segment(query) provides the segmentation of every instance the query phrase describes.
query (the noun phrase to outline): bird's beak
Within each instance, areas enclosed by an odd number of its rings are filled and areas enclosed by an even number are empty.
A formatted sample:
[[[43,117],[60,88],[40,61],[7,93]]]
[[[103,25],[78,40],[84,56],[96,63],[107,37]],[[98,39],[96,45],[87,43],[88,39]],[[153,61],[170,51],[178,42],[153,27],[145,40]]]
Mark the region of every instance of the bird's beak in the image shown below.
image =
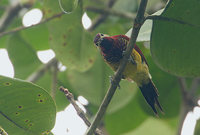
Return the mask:
[[[99,47],[101,46],[101,43],[104,39],[104,37],[108,37],[110,36],[105,34],[99,33],[95,36],[94,40],[94,44]]]
[[[99,33],[95,36],[94,40],[94,44],[99,47],[102,40],[101,34]]]

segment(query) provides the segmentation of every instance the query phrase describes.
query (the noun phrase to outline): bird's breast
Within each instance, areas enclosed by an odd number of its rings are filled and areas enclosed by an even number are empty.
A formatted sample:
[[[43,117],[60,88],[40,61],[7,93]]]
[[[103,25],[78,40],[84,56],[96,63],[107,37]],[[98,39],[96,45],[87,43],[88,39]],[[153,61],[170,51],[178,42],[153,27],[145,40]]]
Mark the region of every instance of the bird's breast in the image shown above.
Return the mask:
[[[113,49],[109,50],[102,50],[101,53],[104,58],[106,62],[111,63],[116,63],[121,61],[119,60],[121,60],[123,56],[122,55],[123,51],[118,49]]]

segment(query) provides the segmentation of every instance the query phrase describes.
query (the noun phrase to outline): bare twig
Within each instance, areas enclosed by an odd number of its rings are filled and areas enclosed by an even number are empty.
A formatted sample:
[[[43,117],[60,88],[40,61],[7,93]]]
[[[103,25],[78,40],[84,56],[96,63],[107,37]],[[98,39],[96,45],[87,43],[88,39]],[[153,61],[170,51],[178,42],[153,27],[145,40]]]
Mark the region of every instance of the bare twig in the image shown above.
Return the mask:
[[[77,105],[75,99],[74,101],[74,97],[73,94],[68,91],[69,90],[61,86],[60,89],[61,91],[65,93],[66,96],[69,101],[74,107],[77,113],[80,117],[81,119],[82,117],[82,119],[88,127],[91,125],[90,121],[88,120],[85,114],[81,108]],[[95,134],[99,135],[103,135],[101,131],[100,129],[99,131],[98,127],[95,132]]]
[[[198,106],[197,100],[194,95],[191,95],[190,90],[189,88],[188,90],[186,83],[185,78],[180,77],[179,79],[178,77],[179,83],[181,88],[180,89],[182,97],[182,100],[187,107],[188,105],[188,110],[192,110],[195,106]]]
[[[104,15],[107,14],[121,17],[133,20],[136,16],[137,15],[132,13],[126,12],[120,12],[116,10],[112,10],[109,8],[105,8],[91,7],[90,6],[85,8],[87,11],[92,11],[97,13],[104,14]]]
[[[4,32],[0,33],[0,37],[13,33],[26,29],[34,27],[38,25],[40,25],[47,22],[51,20],[62,16],[63,15],[65,14],[63,13],[59,13],[57,14],[56,14],[50,17],[43,20],[39,23],[34,25],[28,26],[30,27],[21,26],[16,28],[9,31]]]
[[[181,102],[180,116],[179,121],[178,133],[176,134],[180,135],[181,133],[183,124],[186,116],[189,110],[187,106],[185,101],[186,101],[185,99],[186,95],[185,97],[187,90],[186,82],[185,78],[178,78],[178,81],[180,86],[180,90],[182,98],[180,99],[182,99]]]
[[[198,89],[200,85],[200,78],[198,77],[199,78],[194,78],[193,80],[189,91],[191,95],[195,95],[197,90],[198,90]]]
[[[104,14],[99,16],[93,21],[93,22],[91,26],[88,30],[88,31],[92,31],[100,24],[105,21],[108,16],[108,14]],[[117,0],[109,0],[107,4],[107,8],[111,8],[114,4],[116,1]]]
[[[57,62],[56,58],[53,58],[53,59],[48,62],[48,63],[43,65],[35,72],[30,75],[26,80],[31,82],[35,82],[42,76],[43,76],[44,73],[52,66],[56,63],[57,63]]]
[[[140,29],[145,20],[144,16],[147,3],[148,0],[141,0],[141,1],[136,18],[134,21],[133,29],[131,35],[130,41],[126,50],[125,54],[119,67],[113,78],[112,82],[100,107],[91,126],[89,128],[87,132],[87,135],[92,135],[92,134],[97,127],[105,113],[108,106],[116,90],[117,86],[118,86],[122,76],[122,74],[128,61],[128,57],[129,58],[135,43]]]
[[[52,80],[51,87],[51,95],[53,99],[55,99],[56,93],[57,80],[58,68],[58,61],[56,61],[53,66]]]
[[[182,96],[183,94],[184,96],[188,88],[187,87],[185,78],[179,77],[181,78],[178,78],[178,79],[181,89]]]
[[[19,3],[15,3],[17,4],[11,6],[6,9],[0,20],[0,32],[4,31],[9,25],[15,17],[15,15],[16,17],[21,9],[26,7],[27,8],[31,7],[32,5],[32,3],[27,3],[22,5],[22,4],[18,2]]]

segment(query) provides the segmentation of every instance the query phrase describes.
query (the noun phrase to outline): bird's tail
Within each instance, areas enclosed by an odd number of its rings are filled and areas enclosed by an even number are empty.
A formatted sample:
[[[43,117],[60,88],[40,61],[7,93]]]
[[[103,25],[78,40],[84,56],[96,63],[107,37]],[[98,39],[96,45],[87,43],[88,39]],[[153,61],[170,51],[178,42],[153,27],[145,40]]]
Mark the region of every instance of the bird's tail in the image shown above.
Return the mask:
[[[147,102],[151,107],[156,115],[158,115],[157,111],[155,107],[156,104],[157,106],[160,110],[162,113],[163,111],[163,110],[158,100],[158,91],[151,79],[148,80],[150,81],[146,84],[144,84],[140,87],[139,87],[142,93],[145,98],[145,99]]]

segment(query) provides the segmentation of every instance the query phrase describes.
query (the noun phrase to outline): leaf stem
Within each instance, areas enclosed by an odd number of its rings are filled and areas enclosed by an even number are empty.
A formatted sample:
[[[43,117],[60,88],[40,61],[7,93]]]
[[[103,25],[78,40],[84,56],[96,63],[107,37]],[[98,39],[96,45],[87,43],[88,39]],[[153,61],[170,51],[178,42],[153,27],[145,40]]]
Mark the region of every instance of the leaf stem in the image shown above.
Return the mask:
[[[138,12],[134,21],[133,28],[131,36],[130,41],[127,48],[124,56],[117,71],[114,76],[111,84],[109,88],[97,113],[94,120],[88,130],[86,134],[88,135],[92,135],[92,134],[95,130],[101,121],[102,117],[103,117],[110,102],[116,90],[117,86],[118,86],[122,76],[122,74],[128,61],[128,59],[130,56],[136,42],[137,37],[140,29],[142,25],[143,24],[145,19],[144,15],[146,8],[146,7],[148,0],[141,0],[140,5],[138,11]]]

